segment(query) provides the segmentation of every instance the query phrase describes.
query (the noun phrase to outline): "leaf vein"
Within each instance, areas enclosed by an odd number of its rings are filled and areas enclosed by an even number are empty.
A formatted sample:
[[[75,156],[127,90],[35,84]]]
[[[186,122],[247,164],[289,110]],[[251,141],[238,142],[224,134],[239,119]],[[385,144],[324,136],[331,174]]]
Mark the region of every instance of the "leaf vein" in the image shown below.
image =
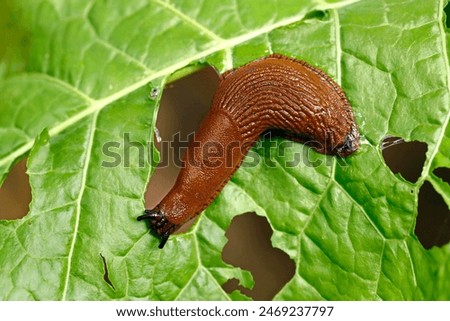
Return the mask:
[[[336,184],[340,187],[344,194],[346,194],[353,202],[361,211],[364,215],[368,221],[379,235],[384,239],[386,239],[386,238],[379,228],[368,214],[365,209],[349,192],[336,180],[335,179]]]
[[[87,176],[89,168],[90,157],[94,143],[95,132],[98,116],[100,111],[97,111],[93,116],[89,131],[89,135],[88,142],[86,150],[85,162],[82,171],[80,190],[78,197],[76,201],[76,213],[74,229],[74,233],[69,250],[67,260],[67,270],[64,285],[62,296],[62,300],[65,301],[66,299],[69,284],[71,268],[72,268],[72,260],[79,230],[79,226],[81,214],[81,204],[83,197],[87,181]]]
[[[145,77],[138,81],[122,89],[111,95],[99,100],[94,100],[85,94],[75,88],[68,85],[60,80],[53,79],[66,85],[92,104],[89,107],[64,121],[57,126],[49,130],[49,134],[51,137],[61,132],[75,123],[88,116],[99,111],[109,104],[131,93],[141,87],[158,78],[166,76],[184,67],[192,62],[203,58],[218,51],[231,48],[258,36],[269,32],[275,29],[292,24],[300,20],[303,16],[303,13],[280,21],[276,23],[262,27],[253,31],[221,42],[185,59],[179,61],[171,65]],[[0,159],[0,166],[4,165],[16,159],[30,150],[33,145],[33,141],[30,141],[10,153],[6,158]],[[42,74],[45,78],[47,75]]]
[[[152,0],[153,2],[170,11],[180,18],[182,20],[188,24],[199,30],[205,34],[210,38],[213,40],[220,42],[224,41],[224,39],[214,33],[201,24],[196,21],[187,15],[185,14],[175,7],[167,2],[165,2],[158,0]]]
[[[447,97],[450,90],[450,67],[448,63],[449,59],[446,46],[446,33],[444,27],[444,22],[443,18],[444,10],[444,1],[440,0],[438,4],[439,8],[438,7],[439,16],[438,14],[439,28],[442,46],[442,54],[445,60],[445,68],[447,76]],[[450,118],[450,112],[448,112],[446,117],[443,123],[441,132],[435,145],[435,147],[430,156],[427,160],[422,173],[424,174],[417,182],[418,186],[422,185],[424,181],[426,176],[430,176],[431,174],[430,172],[432,163],[437,154],[442,143],[445,135],[446,130],[449,124]]]

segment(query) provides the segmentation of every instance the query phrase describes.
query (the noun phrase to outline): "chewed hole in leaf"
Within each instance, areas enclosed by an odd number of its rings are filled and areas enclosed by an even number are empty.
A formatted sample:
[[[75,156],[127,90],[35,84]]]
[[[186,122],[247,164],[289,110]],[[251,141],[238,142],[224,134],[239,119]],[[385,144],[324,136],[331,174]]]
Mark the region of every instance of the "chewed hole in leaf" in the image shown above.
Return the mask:
[[[0,190],[0,219],[12,220],[24,217],[29,211],[29,205],[31,201],[31,190],[29,182],[29,178],[26,172],[26,158],[15,165],[9,173]]]
[[[402,177],[411,182],[416,182],[420,176],[426,158],[427,144],[418,141],[406,142],[401,138],[397,137],[386,137],[381,144],[382,150],[382,154],[385,162],[392,171],[395,174],[399,173]]]
[[[433,172],[436,176],[440,178],[445,182],[449,184],[450,184],[450,168],[440,167],[441,168],[436,168]]]
[[[109,277],[109,273],[107,263],[105,258],[100,252],[100,256],[102,260],[104,272],[103,279],[111,288],[115,290],[115,288]]]
[[[415,233],[422,244],[426,249],[428,249],[434,246],[441,246],[448,243],[450,240],[450,211],[447,205],[442,198],[441,195],[436,192],[431,184],[426,181],[422,186],[419,193],[418,208],[418,214]]]
[[[164,197],[174,184],[181,167],[181,160],[187,147],[189,140],[197,129],[201,121],[208,111],[219,82],[219,77],[216,71],[211,67],[207,67],[195,73],[167,85],[162,94],[156,125],[160,139],[155,141],[155,145],[160,153],[160,162],[150,180],[145,197],[147,208],[152,208],[158,204],[160,200]]]
[[[222,255],[224,261],[235,266],[248,270],[252,273],[255,283],[254,288],[250,290],[237,285],[237,280],[231,280],[223,285],[224,290],[229,293],[237,289],[244,294],[256,300],[269,300],[273,298],[290,279],[294,276],[295,270],[295,264],[286,253],[272,246],[270,239],[272,232],[271,228],[266,218],[258,216],[254,213],[248,213],[235,217],[226,233],[228,241],[224,248]]]
[[[315,10],[310,12],[305,15],[304,20],[323,20],[328,16],[328,12],[326,11],[319,10]]]
[[[450,3],[449,3],[445,6],[444,10],[446,17],[446,21],[445,21],[447,29],[448,28],[450,28]]]

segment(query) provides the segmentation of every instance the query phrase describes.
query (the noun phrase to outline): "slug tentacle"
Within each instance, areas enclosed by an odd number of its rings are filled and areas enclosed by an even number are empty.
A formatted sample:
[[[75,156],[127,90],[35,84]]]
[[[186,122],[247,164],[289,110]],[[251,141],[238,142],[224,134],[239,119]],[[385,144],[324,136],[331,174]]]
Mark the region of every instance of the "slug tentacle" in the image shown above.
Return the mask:
[[[167,241],[170,235],[178,227],[174,224],[170,223],[166,217],[160,210],[156,208],[152,210],[145,210],[143,215],[140,216],[136,219],[139,221],[143,220],[147,220],[151,231],[159,236],[162,239],[158,247],[162,249]]]
[[[222,75],[219,87],[213,99],[212,106],[208,114],[201,124],[184,157],[183,167],[173,188],[154,210],[148,210],[137,219],[149,220],[151,229],[163,239],[159,247],[163,247],[169,235],[177,228],[191,218],[197,215],[211,203],[242,162],[247,152],[265,131],[274,130],[293,140],[308,143],[320,153],[346,156],[354,152],[359,147],[359,134],[350,105],[340,86],[322,71],[301,61],[275,54],[228,72]]]

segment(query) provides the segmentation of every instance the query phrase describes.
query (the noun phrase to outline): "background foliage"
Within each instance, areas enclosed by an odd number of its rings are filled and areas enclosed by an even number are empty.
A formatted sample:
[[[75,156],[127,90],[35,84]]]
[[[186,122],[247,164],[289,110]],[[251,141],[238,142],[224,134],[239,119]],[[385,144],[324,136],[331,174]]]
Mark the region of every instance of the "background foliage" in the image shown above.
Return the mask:
[[[11,167],[23,156],[28,155],[28,170],[33,197],[29,214],[21,220],[0,222],[0,298],[5,299],[70,300],[118,299],[207,300],[246,299],[240,292],[225,293],[220,286],[231,278],[238,278],[243,286],[252,286],[251,274],[222,262],[221,251],[226,241],[224,233],[234,215],[250,211],[267,217],[274,232],[271,243],[287,253],[296,263],[296,276],[277,294],[276,299],[386,299],[450,299],[450,245],[424,250],[414,233],[419,188],[428,180],[450,207],[450,186],[432,173],[436,167],[450,167],[449,90],[449,62],[444,10],[446,0],[343,0],[269,0],[262,5],[259,1],[204,1],[154,0],[108,1],[8,0],[0,5],[8,8],[2,29],[6,46],[0,69],[0,176],[3,181]],[[210,64],[222,72],[273,52],[305,60],[327,72],[342,86],[352,104],[364,140],[359,152],[342,163],[321,155],[315,155],[323,164],[318,167],[285,168],[283,161],[306,148],[296,143],[283,155],[259,155],[275,163],[275,168],[262,161],[255,167],[241,168],[216,200],[187,233],[173,237],[162,251],[157,248],[158,242],[135,217],[144,210],[143,195],[158,154],[151,149],[145,167],[138,167],[138,153],[131,154],[131,167],[104,168],[101,163],[109,160],[101,151],[107,141],[121,141],[124,133],[130,133],[131,140],[145,144],[151,141],[161,90],[173,73],[194,64]],[[389,170],[381,157],[380,143],[387,134],[428,143],[427,157],[420,179],[412,184]],[[160,90],[155,100],[147,98],[154,87]],[[105,266],[108,270],[109,283],[104,280]]]

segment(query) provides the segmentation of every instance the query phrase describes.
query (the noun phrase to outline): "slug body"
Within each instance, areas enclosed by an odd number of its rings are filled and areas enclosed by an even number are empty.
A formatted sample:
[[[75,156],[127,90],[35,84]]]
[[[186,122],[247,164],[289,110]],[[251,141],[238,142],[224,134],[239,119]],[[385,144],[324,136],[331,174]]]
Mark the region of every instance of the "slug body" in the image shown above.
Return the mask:
[[[359,134],[349,102],[339,85],[322,71],[303,62],[280,55],[272,55],[223,74],[210,110],[202,122],[184,157],[184,165],[173,188],[154,209],[145,211],[137,220],[149,220],[150,229],[161,237],[161,249],[171,233],[184,223],[197,215],[209,205],[221,190],[244,159],[245,155],[263,133],[270,129],[280,131],[289,139],[307,143],[321,153],[347,156],[359,147]]]

